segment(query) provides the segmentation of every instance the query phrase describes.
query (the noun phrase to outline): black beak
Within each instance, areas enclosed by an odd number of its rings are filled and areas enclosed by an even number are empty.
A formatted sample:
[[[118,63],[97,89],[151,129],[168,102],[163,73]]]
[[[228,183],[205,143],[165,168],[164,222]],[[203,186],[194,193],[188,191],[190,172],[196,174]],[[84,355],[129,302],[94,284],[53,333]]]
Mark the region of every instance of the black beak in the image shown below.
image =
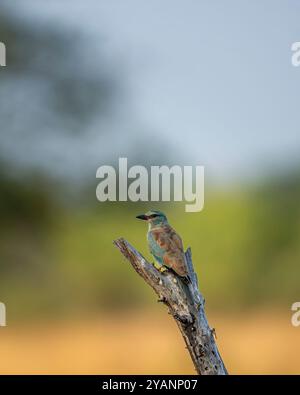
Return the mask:
[[[144,214],[136,216],[137,219],[146,220],[149,218],[145,215]]]

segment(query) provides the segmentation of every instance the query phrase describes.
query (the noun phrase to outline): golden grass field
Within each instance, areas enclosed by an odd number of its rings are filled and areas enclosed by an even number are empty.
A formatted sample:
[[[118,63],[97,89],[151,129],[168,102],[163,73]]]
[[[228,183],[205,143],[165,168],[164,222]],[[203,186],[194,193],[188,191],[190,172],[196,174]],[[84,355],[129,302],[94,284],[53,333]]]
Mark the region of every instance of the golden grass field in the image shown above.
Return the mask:
[[[0,329],[0,347],[1,351],[0,366],[0,374],[194,374],[194,369],[176,325],[163,308],[156,311],[132,312],[113,315],[107,314],[86,317],[81,320],[76,320],[31,324],[12,324]],[[300,328],[293,327],[290,322],[290,312],[270,311],[253,312],[226,315],[214,313],[209,315],[210,325],[215,327],[217,332],[217,342],[229,373],[236,374],[300,374]]]

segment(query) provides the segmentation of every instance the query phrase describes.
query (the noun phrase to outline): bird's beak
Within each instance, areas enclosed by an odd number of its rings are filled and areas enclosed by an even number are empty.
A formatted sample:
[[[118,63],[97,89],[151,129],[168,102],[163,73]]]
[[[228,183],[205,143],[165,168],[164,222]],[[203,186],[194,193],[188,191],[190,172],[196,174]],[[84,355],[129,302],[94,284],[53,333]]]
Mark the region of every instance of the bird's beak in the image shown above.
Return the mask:
[[[146,220],[149,218],[145,215],[144,214],[136,216],[137,219]]]

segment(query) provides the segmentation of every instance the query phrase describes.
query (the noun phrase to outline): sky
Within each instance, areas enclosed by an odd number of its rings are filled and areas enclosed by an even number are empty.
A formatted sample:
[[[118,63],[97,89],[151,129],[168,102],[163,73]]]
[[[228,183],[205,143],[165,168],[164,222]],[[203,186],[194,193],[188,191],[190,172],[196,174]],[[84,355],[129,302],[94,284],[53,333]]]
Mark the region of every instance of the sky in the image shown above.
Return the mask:
[[[298,160],[300,144],[299,111],[300,69],[291,65],[291,44],[300,40],[300,1],[260,0],[251,1],[181,0],[114,0],[108,1],[84,0],[17,1],[20,11],[40,24],[45,20],[58,26],[71,27],[89,34],[91,46],[101,40],[108,55],[122,64],[126,71],[128,98],[121,123],[115,127],[125,131],[131,128],[133,123],[146,126],[153,139],[161,137],[184,152],[186,164],[195,163],[202,165],[217,179],[223,180],[246,177],[291,165]]]

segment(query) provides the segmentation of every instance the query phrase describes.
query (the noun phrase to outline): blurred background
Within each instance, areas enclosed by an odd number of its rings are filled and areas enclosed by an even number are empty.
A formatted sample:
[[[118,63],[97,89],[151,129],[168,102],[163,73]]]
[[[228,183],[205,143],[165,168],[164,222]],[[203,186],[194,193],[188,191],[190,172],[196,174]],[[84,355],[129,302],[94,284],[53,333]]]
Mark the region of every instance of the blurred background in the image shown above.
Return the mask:
[[[300,134],[298,118],[300,70],[291,65],[291,43],[300,40],[299,16],[300,4],[296,1],[193,1],[83,0],[21,1],[1,1],[0,12],[0,39],[7,47],[7,66],[0,69],[0,299],[7,307],[7,327],[0,329],[0,373],[146,373],[194,373],[193,367],[175,323],[113,245],[114,239],[122,235],[150,259],[145,240],[146,228],[134,216],[153,207],[163,209],[187,246],[191,246],[210,325],[216,328],[218,345],[230,373],[300,373],[300,329],[291,326],[291,304],[300,299],[300,162],[299,158]],[[129,165],[205,165],[205,209],[198,213],[185,213],[183,204],[99,203],[96,199],[96,169],[103,164],[115,165],[121,156],[128,157]]]

